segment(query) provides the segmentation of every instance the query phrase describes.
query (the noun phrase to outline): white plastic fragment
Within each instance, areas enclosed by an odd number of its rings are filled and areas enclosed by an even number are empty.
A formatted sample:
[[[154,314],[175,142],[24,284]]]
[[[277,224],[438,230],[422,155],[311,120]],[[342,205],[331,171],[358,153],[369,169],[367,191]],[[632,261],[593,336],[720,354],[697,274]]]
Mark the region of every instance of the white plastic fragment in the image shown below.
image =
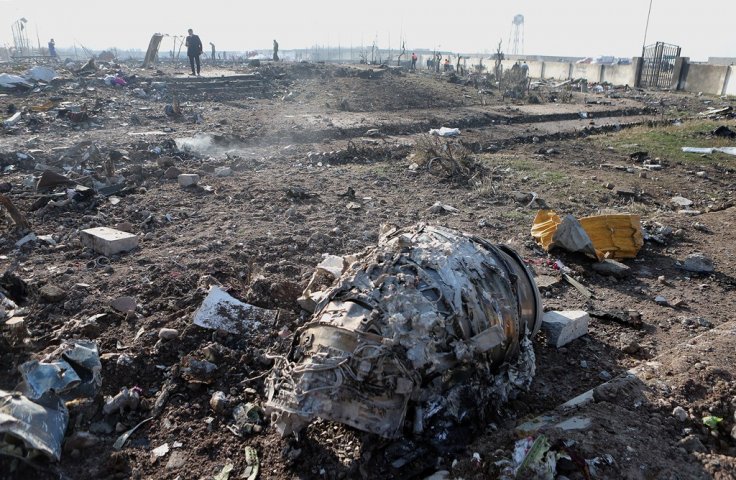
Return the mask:
[[[460,131],[459,128],[454,128],[442,127],[438,129],[430,129],[429,134],[432,135],[444,137],[454,137],[460,135]]]
[[[169,451],[170,449],[168,443],[165,443],[160,446],[152,450],[152,454],[157,458],[165,456]]]
[[[682,147],[682,151],[686,153],[709,154],[713,153],[718,152],[730,155],[736,155],[736,147],[718,147],[710,148],[688,147]]]
[[[21,112],[17,112],[7,119],[3,121],[3,125],[5,128],[9,128],[15,125],[20,121],[21,117]]]

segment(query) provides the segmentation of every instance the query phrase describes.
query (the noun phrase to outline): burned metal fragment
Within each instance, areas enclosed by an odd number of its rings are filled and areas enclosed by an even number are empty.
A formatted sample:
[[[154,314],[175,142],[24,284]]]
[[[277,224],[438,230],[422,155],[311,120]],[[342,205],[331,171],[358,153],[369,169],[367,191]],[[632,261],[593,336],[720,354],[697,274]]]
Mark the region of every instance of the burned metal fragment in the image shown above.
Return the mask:
[[[51,460],[59,461],[61,454],[61,447],[69,416],[68,411],[59,397],[46,399],[42,402],[34,402],[18,392],[8,392],[0,390],[0,455],[6,455],[28,460],[32,460],[40,455],[44,456]]]
[[[64,402],[79,398],[95,396],[102,384],[101,367],[97,343],[85,340],[71,340],[64,343],[41,361],[34,360],[26,362],[19,367],[23,380],[12,393],[0,390],[0,455],[7,455],[31,461],[39,457],[45,457],[51,460],[58,461],[61,455],[61,446],[70,415]]]
[[[520,390],[528,387],[534,374],[534,354],[530,338],[539,329],[542,313],[538,291],[530,274],[513,250],[446,228],[421,225],[403,229],[392,228],[381,235],[378,245],[357,256],[317,304],[312,319],[297,331],[288,358],[278,357],[267,380],[268,396],[266,407],[273,422],[283,435],[296,431],[315,418],[325,418],[389,438],[400,436],[410,405],[414,414],[412,431],[447,437],[444,427],[480,418]]]

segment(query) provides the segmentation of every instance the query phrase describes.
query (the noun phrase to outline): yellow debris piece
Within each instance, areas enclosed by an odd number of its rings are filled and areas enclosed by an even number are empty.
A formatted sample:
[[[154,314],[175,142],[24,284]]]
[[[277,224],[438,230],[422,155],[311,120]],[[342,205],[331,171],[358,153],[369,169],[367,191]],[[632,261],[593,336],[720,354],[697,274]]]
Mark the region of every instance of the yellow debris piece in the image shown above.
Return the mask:
[[[580,224],[589,237],[595,249],[599,260],[606,258],[620,259],[635,258],[643,245],[643,239],[640,216],[627,214],[591,216],[579,219]],[[531,231],[531,234],[544,249],[548,250],[553,246],[555,233],[562,220],[557,213],[551,210],[540,210],[535,217]]]
[[[41,105],[33,106],[32,105],[31,110],[34,112],[44,112],[48,111],[57,106],[59,102],[51,100]]]
[[[542,247],[547,251],[549,250],[554,235],[561,220],[557,213],[552,210],[540,210],[535,217],[531,231],[531,234]]]
[[[644,243],[641,224],[641,219],[639,215],[621,214],[604,215],[581,218],[580,222],[584,229],[591,239],[599,257],[618,259],[635,258]]]

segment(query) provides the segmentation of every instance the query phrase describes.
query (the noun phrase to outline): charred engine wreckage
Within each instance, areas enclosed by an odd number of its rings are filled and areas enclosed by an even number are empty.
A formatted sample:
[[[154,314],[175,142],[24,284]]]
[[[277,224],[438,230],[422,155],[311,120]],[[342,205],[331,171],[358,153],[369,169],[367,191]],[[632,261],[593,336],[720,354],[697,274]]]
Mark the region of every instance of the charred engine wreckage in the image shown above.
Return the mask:
[[[311,320],[297,331],[288,357],[278,357],[267,379],[267,410],[275,427],[284,435],[296,433],[317,417],[342,423],[387,438],[398,437],[408,429],[441,445],[452,438],[454,426],[471,424],[486,419],[501,404],[529,386],[535,372],[535,358],[531,339],[541,325],[542,307],[536,284],[519,256],[509,248],[446,228],[421,225],[402,229],[384,229],[377,246],[345,261],[346,268],[328,290],[322,293]]]

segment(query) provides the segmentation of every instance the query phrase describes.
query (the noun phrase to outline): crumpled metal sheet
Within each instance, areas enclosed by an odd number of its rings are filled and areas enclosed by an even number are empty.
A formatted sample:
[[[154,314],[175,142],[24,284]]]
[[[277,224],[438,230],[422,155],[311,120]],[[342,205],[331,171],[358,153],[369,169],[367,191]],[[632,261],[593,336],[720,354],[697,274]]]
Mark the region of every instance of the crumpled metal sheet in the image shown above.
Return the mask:
[[[258,307],[237,300],[220,287],[213,286],[199,308],[195,311],[193,323],[204,328],[222,330],[234,334],[241,333],[261,323],[273,324],[279,312]]]
[[[69,416],[68,412],[61,399],[57,397],[48,403],[41,404],[30,400],[19,392],[7,392],[0,389],[0,454],[15,456],[27,460],[31,460],[39,453],[55,461],[60,460],[62,444]]]
[[[85,340],[74,340],[65,343],[46,357],[50,359],[60,356],[60,360],[53,362],[41,362],[34,360],[26,362],[18,368],[24,381],[16,388],[31,400],[37,400],[45,397],[58,395],[65,400],[69,400],[83,396],[88,397],[94,396],[102,385],[101,370],[101,364],[96,343]]]
[[[534,352],[529,338],[540,328],[542,311],[540,297],[530,274],[514,251],[447,228],[421,225],[403,229],[393,228],[383,233],[377,246],[359,255],[321,299],[311,320],[296,332],[289,358],[278,358],[267,380],[268,398],[266,405],[275,426],[286,436],[319,416],[389,438],[401,435],[410,402],[414,403],[414,432],[423,432],[432,424],[431,430],[441,437],[442,424],[467,421],[484,411],[479,405],[494,406],[506,401],[514,392],[528,387],[534,374]]]
[[[96,395],[102,385],[101,366],[98,349],[95,342],[84,340],[71,340],[63,344],[41,361],[34,360],[26,362],[18,368],[22,376],[22,381],[13,392],[0,391],[0,455],[10,455],[30,461],[40,454],[58,462],[61,455],[61,447],[69,418],[69,414],[64,401]]]

